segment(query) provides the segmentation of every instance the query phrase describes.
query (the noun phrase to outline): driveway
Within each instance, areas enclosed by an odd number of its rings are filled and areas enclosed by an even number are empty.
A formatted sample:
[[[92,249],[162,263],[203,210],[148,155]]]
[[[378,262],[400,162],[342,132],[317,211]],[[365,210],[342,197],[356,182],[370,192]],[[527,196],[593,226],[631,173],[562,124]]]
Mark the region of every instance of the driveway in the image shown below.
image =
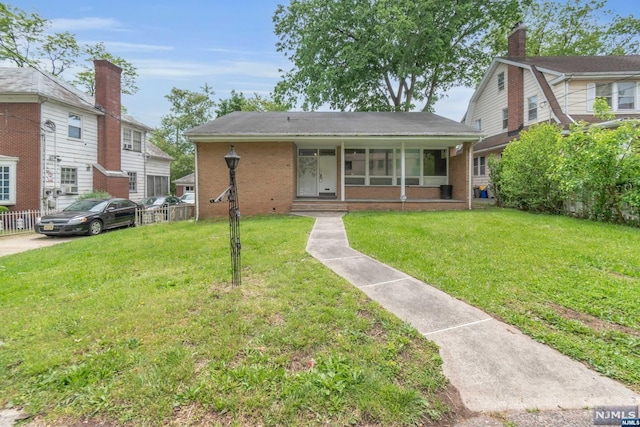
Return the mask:
[[[10,236],[0,237],[0,257],[4,256],[49,246],[70,241],[75,239],[82,238],[82,236],[64,237],[49,237],[39,234],[30,233],[24,234]]]

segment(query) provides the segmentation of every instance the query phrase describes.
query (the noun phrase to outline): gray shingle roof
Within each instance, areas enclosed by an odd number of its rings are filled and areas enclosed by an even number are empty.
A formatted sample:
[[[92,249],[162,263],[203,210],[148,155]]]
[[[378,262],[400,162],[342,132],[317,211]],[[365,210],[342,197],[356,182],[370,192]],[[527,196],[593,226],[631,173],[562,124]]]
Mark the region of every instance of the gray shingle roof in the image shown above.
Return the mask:
[[[104,114],[95,108],[95,102],[93,98],[76,88],[45,72],[42,72],[32,68],[4,67],[0,69],[0,93],[9,95],[14,94],[30,94],[42,96],[54,99],[63,103],[83,109],[88,110],[100,115]]]
[[[539,68],[553,70],[565,74],[594,74],[627,73],[640,74],[640,55],[612,55],[610,56],[568,56],[546,57],[528,57],[524,58],[510,57],[504,57],[503,59],[528,65],[533,65]]]
[[[155,158],[169,160],[173,160],[173,157],[172,157],[168,154],[152,143],[147,141],[146,145],[145,146],[146,150],[145,150],[148,155]]]
[[[480,137],[481,133],[468,126],[431,113],[403,112],[234,112],[184,132],[188,137],[201,137],[205,136],[216,137],[233,136],[260,137],[333,136],[337,137],[404,136],[464,136],[474,140]]]

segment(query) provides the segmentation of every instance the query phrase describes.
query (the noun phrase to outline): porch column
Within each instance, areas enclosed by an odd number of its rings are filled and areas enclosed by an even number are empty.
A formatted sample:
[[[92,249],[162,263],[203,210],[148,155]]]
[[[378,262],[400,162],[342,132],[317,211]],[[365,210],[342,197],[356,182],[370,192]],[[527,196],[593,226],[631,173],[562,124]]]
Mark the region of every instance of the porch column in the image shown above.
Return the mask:
[[[344,141],[341,141],[340,152],[341,150],[340,157],[340,164],[341,162],[340,169],[340,173],[341,177],[340,182],[340,188],[341,188],[340,192],[341,196],[340,199],[343,203],[345,200],[345,162],[344,158],[345,154],[345,146]]]
[[[405,168],[405,143],[404,140],[401,144],[401,193],[400,198],[401,202],[406,200],[405,184],[406,171],[405,173],[406,166]]]

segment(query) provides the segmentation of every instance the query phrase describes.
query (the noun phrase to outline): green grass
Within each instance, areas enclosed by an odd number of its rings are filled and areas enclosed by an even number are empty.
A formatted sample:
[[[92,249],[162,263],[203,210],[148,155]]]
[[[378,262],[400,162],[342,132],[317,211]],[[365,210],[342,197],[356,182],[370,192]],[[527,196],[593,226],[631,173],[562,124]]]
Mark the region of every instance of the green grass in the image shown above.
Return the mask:
[[[0,407],[15,407],[44,420],[49,425],[92,419],[112,423],[142,425],[329,425],[375,424],[386,425],[411,425],[448,416],[446,404],[439,398],[447,384],[436,347],[304,252],[313,220],[286,216],[243,219],[241,227],[243,257],[242,286],[231,287],[227,221],[163,224],[120,230],[51,247],[0,258]]]
[[[640,391],[640,229],[598,223],[558,216],[536,215],[503,209],[489,209],[479,211],[418,213],[354,213],[344,218],[351,246],[397,268],[518,327],[525,333],[588,365],[605,375],[623,382],[636,391]]]

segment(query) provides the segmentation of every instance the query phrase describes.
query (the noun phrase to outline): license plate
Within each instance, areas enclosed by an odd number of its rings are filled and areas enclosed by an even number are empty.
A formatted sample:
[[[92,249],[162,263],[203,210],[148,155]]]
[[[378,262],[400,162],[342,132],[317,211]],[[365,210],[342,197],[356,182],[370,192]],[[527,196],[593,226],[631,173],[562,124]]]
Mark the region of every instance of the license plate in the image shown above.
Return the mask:
[[[44,231],[49,231],[54,230],[54,225],[52,224],[46,224],[48,225],[44,225],[43,228]]]

